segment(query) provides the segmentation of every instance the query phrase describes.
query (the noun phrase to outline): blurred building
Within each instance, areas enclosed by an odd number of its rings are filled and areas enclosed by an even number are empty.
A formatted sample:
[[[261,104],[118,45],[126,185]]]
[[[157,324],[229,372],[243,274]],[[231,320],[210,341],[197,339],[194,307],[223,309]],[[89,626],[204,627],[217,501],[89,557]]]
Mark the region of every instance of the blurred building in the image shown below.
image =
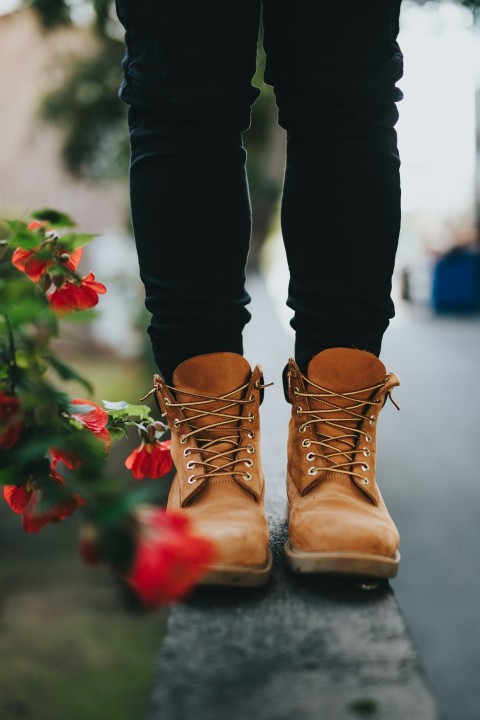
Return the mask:
[[[65,210],[76,219],[82,231],[103,232],[124,231],[128,205],[126,181],[110,181],[104,184],[94,184],[74,179],[63,169],[60,156],[61,130],[39,120],[39,108],[43,94],[60,83],[73,57],[81,57],[95,50],[93,34],[85,27],[63,27],[47,32],[41,26],[35,13],[27,7],[0,17],[0,84],[3,101],[0,116],[0,213],[24,215],[34,208],[50,206]]]

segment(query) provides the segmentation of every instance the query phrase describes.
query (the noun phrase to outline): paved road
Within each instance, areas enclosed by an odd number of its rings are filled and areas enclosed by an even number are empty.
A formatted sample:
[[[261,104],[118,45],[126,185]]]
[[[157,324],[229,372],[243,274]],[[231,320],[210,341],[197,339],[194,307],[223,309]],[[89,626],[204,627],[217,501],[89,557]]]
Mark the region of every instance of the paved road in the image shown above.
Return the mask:
[[[423,658],[430,678],[450,720],[480,720],[480,477],[479,457],[480,443],[480,318],[442,318],[420,311],[405,314],[405,324],[394,325],[385,338],[384,360],[399,373],[402,384],[396,395],[401,406],[401,413],[388,412],[381,430],[384,440],[379,469],[391,509],[397,520],[402,538],[403,566],[393,588]]]
[[[394,393],[402,412],[397,412],[392,404],[387,404],[380,419],[378,470],[379,485],[400,530],[402,559],[399,575],[391,584],[431,683],[448,720],[479,720],[480,716],[480,390],[480,318],[435,317],[428,309],[411,309],[400,305],[398,315],[385,337],[382,356],[388,370],[398,373],[402,384]],[[281,393],[280,370],[292,352],[292,338],[285,332],[283,338],[272,332],[271,343],[278,347],[278,361],[269,366],[265,363],[266,378],[277,382],[265,404],[265,416],[275,393]],[[252,320],[246,334],[246,353],[252,362],[261,361],[254,345],[258,330],[253,325],[262,322],[261,302],[255,306],[255,287],[253,283]],[[287,407],[277,402],[274,413],[286,413],[283,428],[276,439],[277,471],[284,467]]]

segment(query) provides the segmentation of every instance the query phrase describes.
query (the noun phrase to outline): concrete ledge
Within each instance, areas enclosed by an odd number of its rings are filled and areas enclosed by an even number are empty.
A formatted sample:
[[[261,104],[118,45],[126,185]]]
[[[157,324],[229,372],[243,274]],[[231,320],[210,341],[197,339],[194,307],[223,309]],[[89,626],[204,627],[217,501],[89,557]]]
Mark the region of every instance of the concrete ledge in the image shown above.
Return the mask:
[[[265,589],[200,588],[184,603],[171,610],[155,678],[148,720],[349,720],[356,717],[370,717],[381,720],[436,720],[440,714],[423,675],[414,647],[388,582],[375,584],[292,574],[285,566],[282,553],[287,531],[282,516],[285,499],[284,480],[286,427],[289,410],[283,398],[280,380],[281,369],[292,352],[289,340],[279,326],[262,283],[254,278],[250,291],[255,300],[256,323],[249,331],[246,356],[254,364],[261,358],[266,381],[276,380],[276,394],[264,402],[262,426],[264,466],[268,481],[267,505],[270,517],[274,570],[272,581]]]

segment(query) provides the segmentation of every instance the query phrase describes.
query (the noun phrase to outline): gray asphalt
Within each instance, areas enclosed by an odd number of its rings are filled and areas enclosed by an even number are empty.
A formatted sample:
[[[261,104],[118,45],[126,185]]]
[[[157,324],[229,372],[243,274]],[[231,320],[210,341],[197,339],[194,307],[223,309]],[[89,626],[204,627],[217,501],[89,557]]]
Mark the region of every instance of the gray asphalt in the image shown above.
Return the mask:
[[[387,411],[380,429],[383,439],[380,444],[379,471],[380,483],[401,532],[402,567],[398,577],[392,584],[396,596],[420,652],[430,680],[449,720],[480,720],[480,474],[479,462],[480,438],[480,317],[437,317],[427,310],[414,309],[406,312],[404,324],[392,327],[385,337],[383,358],[387,365],[397,372],[402,383],[396,394],[402,412]]]
[[[253,318],[245,333],[245,355],[252,364],[261,363],[266,380],[276,384],[267,390],[262,408],[262,439],[264,464],[268,479],[267,508],[270,520],[275,569],[272,581],[267,588],[252,591],[200,589],[185,602],[171,611],[152,691],[148,720],[224,720],[239,720],[249,716],[254,720],[344,720],[367,715],[380,720],[436,720],[442,717],[406,623],[388,583],[369,590],[358,583],[299,577],[287,571],[283,562],[286,442],[289,408],[284,399],[281,384],[281,371],[292,352],[291,339],[281,328],[263,284],[255,277],[249,279]],[[393,465],[400,466],[402,458],[397,428],[390,444],[385,443],[381,463],[394,451]],[[389,469],[389,483],[383,483],[384,494],[392,496],[393,474]]]

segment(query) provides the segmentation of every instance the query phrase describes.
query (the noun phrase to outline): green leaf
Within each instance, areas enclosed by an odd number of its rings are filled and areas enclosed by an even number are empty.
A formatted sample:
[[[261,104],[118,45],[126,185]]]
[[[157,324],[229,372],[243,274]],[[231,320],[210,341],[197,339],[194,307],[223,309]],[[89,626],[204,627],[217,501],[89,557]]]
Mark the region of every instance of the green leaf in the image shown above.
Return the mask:
[[[61,248],[64,245],[70,251],[83,246],[91,242],[94,238],[98,237],[98,234],[89,234],[83,233],[79,234],[73,233],[69,233],[61,236],[59,244]]]
[[[125,401],[113,402],[105,400],[102,401],[104,406],[107,410],[120,410],[127,409],[129,404]]]
[[[25,222],[18,220],[6,220],[2,221],[4,222],[8,229],[12,232],[16,232],[23,229],[26,229],[27,225]]]
[[[37,220],[42,221],[46,221],[50,227],[54,228],[75,227],[76,223],[70,216],[65,213],[49,208],[43,208],[32,212],[31,216]]]
[[[75,380],[82,384],[88,392],[88,393],[93,394],[94,390],[91,383],[72,368],[61,361],[55,355],[48,355],[46,359],[62,379],[67,380]]]
[[[131,405],[122,400],[118,403],[113,403],[103,400],[103,403],[112,421],[120,420],[129,422],[142,421],[151,421],[150,408],[148,405]],[[119,406],[114,408],[108,407],[113,405]]]
[[[20,466],[12,465],[5,468],[0,469],[0,485],[12,485],[18,483],[22,477],[22,469]]]
[[[11,225],[11,234],[9,238],[9,244],[14,247],[19,247],[26,250],[31,250],[39,246],[42,241],[43,243],[44,237],[43,232],[36,230],[27,230],[25,225],[22,222],[21,226],[14,223],[8,224]]]
[[[120,427],[113,426],[109,426],[108,429],[109,430],[112,441],[128,438],[128,435],[125,429]]]

